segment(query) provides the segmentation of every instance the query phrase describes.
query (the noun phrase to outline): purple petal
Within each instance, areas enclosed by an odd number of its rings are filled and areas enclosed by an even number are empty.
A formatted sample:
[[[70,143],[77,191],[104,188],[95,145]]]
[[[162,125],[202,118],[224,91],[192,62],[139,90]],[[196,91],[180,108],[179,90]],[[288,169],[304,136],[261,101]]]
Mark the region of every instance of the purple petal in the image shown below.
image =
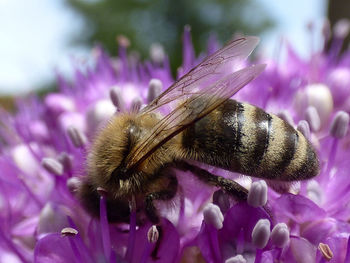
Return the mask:
[[[328,238],[324,243],[328,245],[330,250],[331,250],[333,255],[331,261],[329,262],[349,262],[345,260],[347,254],[348,242],[348,236],[346,235],[339,234],[339,235],[332,237]],[[324,258],[324,257],[320,251],[317,256],[319,257],[317,258]]]
[[[317,247],[320,242],[325,242],[326,238],[330,236],[337,231],[338,231],[337,225],[338,223],[335,219],[331,218],[326,218],[321,220],[310,222],[309,224],[303,225],[301,229],[300,236],[301,236],[307,239],[313,244]]]
[[[34,251],[34,263],[51,263],[53,262],[58,263],[77,263],[75,254],[73,252],[68,239],[70,237],[65,237],[57,233],[53,233],[55,234],[50,234],[46,236],[38,241]]]
[[[287,222],[291,219],[298,223],[303,223],[308,221],[312,221],[316,219],[320,219],[326,217],[326,212],[310,200],[300,195],[287,194],[283,194],[280,198],[277,199],[273,205],[273,210],[278,220],[283,222]]]
[[[251,243],[251,234],[257,222],[261,219],[267,219],[271,220],[269,216],[264,209],[260,208],[254,208],[243,202],[237,204],[227,211],[223,224],[223,228],[219,232],[219,238],[222,243],[237,242],[237,238],[242,230],[244,234],[244,242],[248,242]]]
[[[306,263],[315,262],[316,258],[316,247],[314,246],[304,238],[292,237],[291,237],[290,241],[290,245],[288,251],[286,252],[284,256],[285,260],[284,262],[293,263],[297,262],[300,263]]]
[[[199,247],[204,258],[207,262],[217,262],[215,263],[221,262],[221,256],[218,244],[218,231],[214,226],[207,224],[203,221],[200,232],[199,233],[197,238],[198,244]]]

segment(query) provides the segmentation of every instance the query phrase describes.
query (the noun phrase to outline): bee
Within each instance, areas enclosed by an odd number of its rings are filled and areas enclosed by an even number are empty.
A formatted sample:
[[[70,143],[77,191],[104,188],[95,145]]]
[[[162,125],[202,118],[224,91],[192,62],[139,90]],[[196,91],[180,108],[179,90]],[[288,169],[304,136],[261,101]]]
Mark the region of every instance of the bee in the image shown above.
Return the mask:
[[[220,188],[238,200],[246,200],[248,191],[235,181],[213,174],[195,164],[201,163],[250,176],[271,180],[284,181],[304,180],[316,176],[319,170],[318,158],[312,146],[302,134],[285,121],[254,106],[231,99],[234,94],[264,71],[265,65],[254,65],[232,72],[233,66],[249,56],[260,40],[255,37],[243,37],[232,41],[197,65],[139,112],[126,112],[115,115],[96,137],[88,158],[87,175],[78,192],[81,202],[92,215],[99,216],[99,199],[98,188],[102,188],[107,194],[107,217],[110,222],[130,222],[130,200],[134,200],[138,214],[142,214],[154,224],[159,224],[160,218],[154,202],[158,200],[166,201],[173,199],[177,192],[178,182],[176,175],[177,170],[188,171],[205,183]]]

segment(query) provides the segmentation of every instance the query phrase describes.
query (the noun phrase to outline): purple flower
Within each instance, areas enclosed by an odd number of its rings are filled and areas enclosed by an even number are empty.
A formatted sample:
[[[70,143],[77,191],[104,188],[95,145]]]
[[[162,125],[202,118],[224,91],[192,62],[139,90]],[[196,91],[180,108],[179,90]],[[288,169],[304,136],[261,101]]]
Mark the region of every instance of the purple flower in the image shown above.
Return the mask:
[[[153,47],[151,61],[141,63],[135,56],[129,55],[122,40],[118,58],[111,58],[99,47],[94,49],[94,66],[77,65],[73,79],[70,83],[58,74],[59,91],[47,95],[42,100],[34,96],[18,100],[18,111],[14,114],[0,110],[0,169],[0,262],[202,262],[323,262],[346,262],[350,260],[350,205],[350,165],[348,159],[350,152],[349,118],[350,104],[350,53],[344,53],[338,60],[339,45],[344,37],[344,30],[339,29],[330,51],[315,51],[306,61],[300,58],[287,43],[287,58],[282,64],[268,59],[268,67],[258,78],[235,95],[235,99],[249,102],[277,115],[301,131],[314,145],[320,160],[320,175],[311,180],[292,184],[260,181],[246,176],[240,176],[215,168],[207,168],[210,172],[234,179],[249,190],[248,202],[235,202],[221,190],[214,189],[194,179],[190,172],[177,172],[180,188],[171,203],[163,202],[156,203],[161,215],[161,229],[146,220],[140,225],[132,199],[126,208],[130,216],[130,223],[112,224],[107,223],[106,189],[97,189],[100,210],[97,219],[88,214],[77,199],[76,193],[84,177],[87,157],[94,136],[110,117],[126,110],[137,111],[156,97],[173,82],[167,57],[160,46]],[[204,54],[196,58],[192,46],[189,28],[185,27],[183,65],[178,71],[178,77],[183,75],[204,58]],[[215,39],[211,37],[208,53],[212,53],[217,46]]]

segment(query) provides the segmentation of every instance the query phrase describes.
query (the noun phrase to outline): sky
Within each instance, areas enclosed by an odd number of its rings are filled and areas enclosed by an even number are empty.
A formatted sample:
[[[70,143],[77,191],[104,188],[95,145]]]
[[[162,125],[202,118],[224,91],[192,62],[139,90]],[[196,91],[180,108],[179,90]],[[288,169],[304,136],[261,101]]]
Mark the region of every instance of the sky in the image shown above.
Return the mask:
[[[68,74],[72,66],[72,57],[88,57],[90,51],[83,48],[72,48],[68,41],[72,35],[82,31],[83,25],[82,20],[64,6],[63,0],[0,0],[0,95],[12,95],[28,93],[54,77],[55,69]],[[262,4],[276,23],[275,28],[262,35],[261,47],[270,55],[275,51],[282,37],[287,38],[293,43],[300,54],[306,56],[310,48],[310,35],[306,29],[306,25],[313,20],[317,26],[321,25],[326,12],[326,0],[256,0]]]

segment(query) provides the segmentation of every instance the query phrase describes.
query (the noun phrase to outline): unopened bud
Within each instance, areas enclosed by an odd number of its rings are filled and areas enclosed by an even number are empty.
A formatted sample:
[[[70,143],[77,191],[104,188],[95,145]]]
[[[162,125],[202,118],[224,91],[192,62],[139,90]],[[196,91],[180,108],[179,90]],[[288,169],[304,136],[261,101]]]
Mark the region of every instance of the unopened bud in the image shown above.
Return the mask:
[[[331,124],[330,133],[333,137],[340,139],[344,137],[347,133],[349,125],[349,114],[343,111],[338,111],[335,116]]]
[[[265,181],[263,180],[259,180],[261,181],[253,182],[249,191],[247,200],[248,204],[254,207],[264,206],[266,204],[267,200],[267,185]]]
[[[270,237],[270,221],[267,219],[260,219],[256,224],[252,232],[252,243],[257,247],[261,249],[265,247],[267,244]]]
[[[286,224],[284,223],[278,223],[273,229],[271,233],[271,239],[272,241],[276,246],[281,248],[286,246],[289,241],[289,235],[290,233],[288,228]]]
[[[203,212],[204,220],[207,224],[213,225],[216,229],[221,229],[223,226],[223,222],[224,218],[223,215],[218,206],[211,203],[210,203],[204,208]]]

